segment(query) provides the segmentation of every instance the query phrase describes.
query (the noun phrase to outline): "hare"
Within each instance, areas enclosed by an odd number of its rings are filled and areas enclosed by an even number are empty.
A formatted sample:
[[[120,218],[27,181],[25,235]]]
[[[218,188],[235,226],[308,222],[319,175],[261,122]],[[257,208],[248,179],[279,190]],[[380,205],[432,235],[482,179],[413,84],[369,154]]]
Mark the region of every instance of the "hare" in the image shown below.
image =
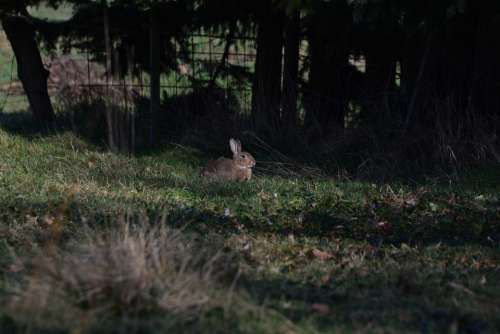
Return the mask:
[[[229,181],[237,181],[241,182],[250,180],[252,175],[252,168],[255,166],[256,162],[254,158],[250,153],[242,152],[241,143],[239,140],[231,138],[229,142],[231,150],[233,154],[233,160],[221,157],[216,160],[209,161],[205,168],[202,170],[201,175],[208,178]]]

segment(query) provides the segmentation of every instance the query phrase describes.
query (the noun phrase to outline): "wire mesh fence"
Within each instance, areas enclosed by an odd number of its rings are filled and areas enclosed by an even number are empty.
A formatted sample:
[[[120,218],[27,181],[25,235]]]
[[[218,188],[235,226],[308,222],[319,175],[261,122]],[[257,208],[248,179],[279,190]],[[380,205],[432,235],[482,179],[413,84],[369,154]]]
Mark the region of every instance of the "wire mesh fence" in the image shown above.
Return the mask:
[[[231,96],[237,99],[239,111],[247,114],[251,108],[251,96],[252,92],[251,75],[254,69],[256,51],[254,38],[235,36],[230,45],[226,45],[227,40],[225,35],[199,32],[189,35],[183,49],[177,44],[169,64],[161,64],[160,88],[164,99],[189,94],[198,89],[205,87],[222,91],[226,97]],[[49,93],[55,104],[73,99],[75,94],[103,95],[110,94],[116,102],[127,103],[134,97],[150,98],[150,71],[142,64],[129,64],[135,69],[124,73],[119,73],[117,64],[112,73],[107,73],[105,64],[101,61],[106,58],[105,50],[98,52],[82,49],[72,49],[68,54],[56,49],[46,53],[42,48],[44,64],[50,72],[48,80]],[[27,109],[28,105],[20,82],[17,77],[16,61],[5,35],[0,30],[0,105],[3,111]],[[132,59],[118,59],[123,54],[113,53],[113,64],[135,61]]]

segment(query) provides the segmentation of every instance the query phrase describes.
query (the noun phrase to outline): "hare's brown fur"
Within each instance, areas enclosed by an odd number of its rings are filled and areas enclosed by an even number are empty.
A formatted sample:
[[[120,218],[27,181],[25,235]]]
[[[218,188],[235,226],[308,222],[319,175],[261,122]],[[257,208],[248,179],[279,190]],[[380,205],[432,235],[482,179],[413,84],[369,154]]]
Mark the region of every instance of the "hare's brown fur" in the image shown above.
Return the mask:
[[[210,160],[202,171],[202,176],[213,179],[216,179],[228,181],[239,181],[241,182],[250,180],[252,175],[252,169],[255,165],[255,160],[251,154],[247,152],[242,152],[241,147],[241,142],[238,140],[230,139],[230,146],[233,153],[233,159],[221,157],[216,160]]]

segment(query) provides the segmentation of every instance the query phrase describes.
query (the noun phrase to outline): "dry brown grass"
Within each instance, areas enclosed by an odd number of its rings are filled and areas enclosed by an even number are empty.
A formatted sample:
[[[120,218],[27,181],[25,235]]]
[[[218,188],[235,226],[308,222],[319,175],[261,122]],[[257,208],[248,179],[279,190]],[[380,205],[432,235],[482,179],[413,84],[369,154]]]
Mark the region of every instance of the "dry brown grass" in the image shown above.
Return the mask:
[[[202,246],[199,242],[161,224],[121,222],[117,228],[107,228],[102,232],[89,228],[63,248],[50,245],[37,252],[36,258],[18,259],[18,267],[23,268],[20,283],[10,286],[9,309],[12,317],[24,323],[31,323],[38,328],[57,329],[87,328],[99,321],[115,317],[130,318],[152,314],[163,314],[181,322],[194,319],[201,314],[214,308],[223,308],[231,302],[231,281],[235,279],[237,271],[232,258],[210,247]],[[222,289],[225,281],[226,290]]]

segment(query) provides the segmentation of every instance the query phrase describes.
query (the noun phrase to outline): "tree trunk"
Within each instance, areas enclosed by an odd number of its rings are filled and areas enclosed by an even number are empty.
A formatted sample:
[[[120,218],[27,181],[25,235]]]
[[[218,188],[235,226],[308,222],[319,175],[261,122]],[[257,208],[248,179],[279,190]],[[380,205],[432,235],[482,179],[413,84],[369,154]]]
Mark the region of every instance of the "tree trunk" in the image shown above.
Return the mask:
[[[132,105],[129,112],[128,111],[130,129],[129,144],[128,152],[134,155],[135,151],[135,139],[136,141],[135,134],[136,130],[135,129],[135,111],[133,105],[133,101],[134,91],[127,90],[126,94],[127,104],[129,98]],[[135,46],[131,43],[127,45],[127,66],[128,80],[134,85],[136,84],[136,80],[134,76],[135,74],[134,67],[135,69]]]
[[[485,22],[492,22],[488,17],[480,18],[480,11],[486,3],[484,2],[470,1],[465,11],[453,19],[448,25],[445,48],[446,52],[441,67],[446,69],[444,84],[440,86],[445,90],[441,95],[452,103],[454,107],[453,118],[459,121],[463,124],[467,124],[470,110],[471,95],[470,94],[474,79],[474,70],[478,47],[478,39],[482,38],[482,34],[478,34],[479,25]],[[488,63],[488,67],[492,69],[497,62],[493,59],[492,63]]]
[[[438,119],[442,122],[451,126],[452,121],[466,122],[470,98],[470,91],[474,63],[475,25],[469,14],[458,14],[445,25],[435,26],[415,40],[410,40],[406,66],[403,69],[403,80],[404,86],[411,97],[409,101],[405,128],[411,127],[410,122],[426,127],[433,127]],[[417,53],[419,66],[414,67]],[[420,52],[414,49],[418,47]]]
[[[425,31],[419,32],[416,37],[407,40],[406,58],[403,62],[402,77],[402,84],[406,95],[407,109],[404,124],[405,131],[419,126],[428,127],[432,127],[436,122],[436,112],[447,91],[442,88],[447,86],[447,76],[446,39],[446,33],[443,27],[430,27]]]
[[[406,120],[406,129],[412,123],[426,127],[433,127],[438,120],[442,123],[452,127],[451,122],[459,122],[466,125],[470,106],[470,92],[473,79],[473,73],[478,22],[489,21],[484,18],[479,18],[477,10],[484,7],[484,2],[469,1],[466,9],[455,13],[442,22],[437,22],[427,27],[425,31],[413,32],[417,23],[413,21],[408,30],[412,32],[412,38],[407,39],[407,48],[402,70],[402,87],[408,98],[408,110]],[[447,17],[448,13],[443,12],[436,16]],[[470,7],[471,4],[478,7]]]
[[[500,84],[499,80],[500,74],[500,43],[498,40],[498,32],[500,28],[500,15],[493,19],[483,23],[478,33],[478,42],[476,54],[474,73],[471,89],[471,99],[476,112],[488,118],[492,123],[500,121]],[[497,134],[500,139],[500,124],[497,122],[496,127]]]
[[[384,114],[390,117],[391,113],[390,110],[389,97],[395,88],[395,81],[396,67],[395,52],[391,49],[387,39],[374,39],[374,41],[379,41],[380,45],[369,45],[365,55],[366,62],[365,87],[364,92],[366,95],[362,96],[364,109],[363,112],[364,116],[373,121],[380,120]]]
[[[336,6],[322,2],[320,6],[316,8],[310,20],[311,24],[308,32],[310,63],[308,90],[306,97],[306,109],[305,126],[316,138],[324,136],[333,131],[338,131],[344,129],[344,118],[347,110],[349,99],[349,88],[346,84],[350,70],[348,61],[349,51],[348,45],[352,16],[351,12],[347,3],[340,3]]]
[[[284,126],[289,129],[297,128],[298,122],[297,108],[298,88],[299,55],[300,39],[300,12],[295,12],[292,16],[287,18],[285,33],[284,67],[283,80],[282,120]]]
[[[14,17],[7,17],[3,19],[2,24],[5,32],[14,52],[17,61],[18,71],[18,76],[21,81],[29,102],[34,118],[41,123],[48,124],[54,120],[54,112],[48,92],[47,81],[49,73],[44,67],[38,46],[35,39],[35,31],[33,27],[26,17],[16,16]]]
[[[208,86],[211,90],[215,89],[217,80],[220,75],[223,71],[227,65],[227,63],[229,56],[231,46],[233,45],[237,27],[236,23],[231,23],[228,34],[226,36],[225,44],[223,53],[219,63],[215,69],[209,82]]]
[[[257,37],[257,52],[253,87],[252,102],[252,113],[254,124],[257,130],[267,129],[272,131],[280,127],[280,113],[281,93],[283,40],[284,18],[282,13],[273,11],[270,9],[259,18]]]
[[[106,77],[107,81],[112,81],[113,77],[112,59],[113,51],[111,37],[110,27],[109,12],[107,4],[107,1],[102,1],[103,15],[104,40],[105,45],[106,59]]]
[[[409,103],[414,91],[419,72],[421,61],[427,45],[425,44],[423,34],[414,32],[409,28],[406,29],[412,33],[408,32],[404,38],[400,61],[401,63],[401,79],[400,83],[402,96],[407,105]]]
[[[110,27],[109,14],[108,10],[107,1],[103,0],[101,3],[103,10],[103,20],[104,38],[106,57],[106,93],[108,100],[110,95],[109,88],[109,84],[113,85],[112,57],[113,57]],[[107,99],[106,102],[106,107],[105,111],[106,115],[107,129],[108,145],[111,151],[116,151],[117,149],[115,140],[114,121],[114,110],[113,105],[109,104]]]
[[[157,10],[153,10],[150,14],[150,50],[151,82],[150,86],[151,92],[151,119],[149,144],[152,146],[154,143],[154,129],[156,126],[156,121],[160,109],[161,99],[160,72],[160,61],[161,45],[160,24]]]

